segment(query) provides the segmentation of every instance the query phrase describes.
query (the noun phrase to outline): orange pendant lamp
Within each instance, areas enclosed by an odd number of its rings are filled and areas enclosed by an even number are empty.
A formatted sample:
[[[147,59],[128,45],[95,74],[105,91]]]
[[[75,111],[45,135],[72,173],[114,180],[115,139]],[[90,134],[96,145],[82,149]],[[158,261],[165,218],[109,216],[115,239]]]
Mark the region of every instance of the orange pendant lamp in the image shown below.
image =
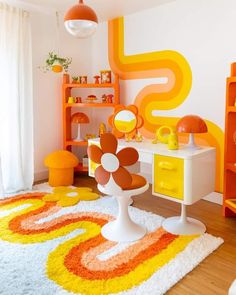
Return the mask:
[[[80,38],[86,38],[90,36],[96,31],[98,24],[98,19],[96,14],[93,9],[83,3],[83,0],[79,0],[78,4],[69,9],[64,18],[64,22],[66,30],[72,35],[75,37]]]

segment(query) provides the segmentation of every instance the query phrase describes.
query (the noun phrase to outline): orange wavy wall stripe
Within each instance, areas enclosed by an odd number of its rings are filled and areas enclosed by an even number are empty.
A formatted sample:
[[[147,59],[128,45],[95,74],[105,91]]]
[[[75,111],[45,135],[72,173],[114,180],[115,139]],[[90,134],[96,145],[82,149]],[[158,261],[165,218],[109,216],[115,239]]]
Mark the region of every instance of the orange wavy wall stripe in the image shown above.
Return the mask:
[[[190,92],[192,83],[192,75],[190,66],[184,57],[179,52],[168,50],[132,55],[124,55],[124,18],[118,18],[108,22],[109,62],[113,72],[119,75],[122,80],[150,78],[159,78],[166,77],[168,81],[166,84],[156,84],[148,85],[140,91],[135,99],[135,103],[139,108],[140,113],[144,119],[144,126],[140,132],[145,136],[152,139],[157,128],[162,125],[170,125],[175,126],[179,118],[173,117],[166,117],[162,115],[164,110],[170,110],[176,108],[184,102]],[[197,136],[197,142],[202,143],[216,147],[217,151],[216,186],[216,191],[222,192],[223,182],[223,173],[224,135],[221,129],[213,122],[207,121],[208,129],[208,133],[203,135]],[[154,115],[153,111],[162,110],[158,116]],[[186,141],[186,136],[181,135],[181,140]]]
[[[1,216],[0,229],[0,239],[15,243],[42,243],[66,235],[75,230],[81,229],[84,231],[74,237],[62,242],[49,254],[47,262],[46,271],[49,279],[56,283],[68,291],[77,293],[90,295],[113,294],[118,292],[125,291],[140,284],[151,277],[157,270],[173,259],[197,236],[179,236],[168,233],[160,227],[153,232],[147,234],[142,240],[135,243],[110,258],[103,260],[99,260],[97,256],[113,248],[117,243],[108,241],[101,236],[101,227],[108,221],[114,218],[103,213],[93,212],[79,212],[71,214],[67,214],[42,222],[38,222],[44,218],[48,217],[63,209],[55,203],[43,200],[44,193],[31,193],[0,201],[0,212],[6,212],[5,216]]]

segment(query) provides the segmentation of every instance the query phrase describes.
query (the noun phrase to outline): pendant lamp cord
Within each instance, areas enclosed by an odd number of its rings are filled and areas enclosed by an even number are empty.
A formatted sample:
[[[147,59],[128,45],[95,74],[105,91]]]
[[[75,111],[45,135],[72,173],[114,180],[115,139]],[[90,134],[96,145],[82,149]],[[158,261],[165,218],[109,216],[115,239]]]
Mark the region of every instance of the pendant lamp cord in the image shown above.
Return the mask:
[[[55,42],[56,44],[55,49],[58,55],[60,55],[60,26],[59,13],[60,12],[56,11],[56,38]]]
[[[84,0],[79,0],[79,4],[84,4],[83,1]]]

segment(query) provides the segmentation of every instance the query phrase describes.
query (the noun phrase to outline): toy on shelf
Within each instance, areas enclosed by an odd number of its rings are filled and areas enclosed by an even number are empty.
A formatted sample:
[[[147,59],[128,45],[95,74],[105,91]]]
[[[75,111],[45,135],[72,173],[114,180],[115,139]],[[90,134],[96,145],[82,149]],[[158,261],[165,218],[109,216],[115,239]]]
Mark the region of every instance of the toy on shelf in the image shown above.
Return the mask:
[[[87,76],[80,76],[79,79],[81,84],[87,84]]]
[[[102,103],[107,103],[107,96],[108,95],[104,94],[102,96]]]
[[[159,128],[156,133],[156,137],[155,140],[152,141],[153,144],[155,144],[159,141],[162,143],[167,144],[169,150],[177,150],[179,147],[178,142],[178,138],[176,133],[173,127],[167,126],[163,126]]]
[[[74,167],[76,167],[77,166],[79,162],[76,156],[72,154],[72,153],[68,151],[64,151],[60,150],[61,151],[56,151],[50,154],[45,158],[44,163],[49,169],[49,185],[54,187],[61,186],[68,186],[73,184],[74,176]]]
[[[72,83],[75,84],[79,82],[79,77],[77,76],[72,76]]]
[[[80,97],[76,97],[75,99],[75,103],[82,103],[82,98]]]
[[[118,138],[122,138],[123,136],[127,140],[134,138],[137,132],[137,130],[143,126],[143,119],[138,113],[138,108],[134,105],[130,105],[126,107],[122,105],[118,105],[114,110],[114,114],[110,117],[108,121],[110,126],[112,127],[112,133]]]
[[[107,126],[103,123],[101,123],[99,127],[99,137],[101,137],[101,135],[107,132],[106,127]]]
[[[105,103],[113,103],[113,99],[114,95],[112,94],[107,94],[109,95],[103,94],[102,97],[102,102]]]
[[[98,98],[94,95],[89,95],[86,100],[89,102],[94,103],[97,99]]]
[[[76,112],[78,113],[73,114],[71,118],[71,122],[75,124],[78,124],[78,130],[77,137],[73,140],[77,142],[84,141],[81,137],[80,132],[80,124],[84,124],[89,123],[89,119],[87,115],[81,112]]]
[[[111,71],[109,70],[102,70],[101,72],[100,70],[101,78],[101,84],[110,83],[111,83]]]
[[[94,82],[95,84],[99,84],[101,82],[99,80],[101,77],[97,75],[95,76],[94,77],[95,81]]]
[[[75,102],[75,98],[71,96],[68,98],[68,99],[67,103],[70,104],[76,103]]]
[[[107,103],[113,103],[113,99],[114,95],[112,94],[108,94],[107,97]]]
[[[186,116],[185,116],[178,121],[176,128],[178,133],[190,133],[189,136],[189,141],[187,147],[187,148],[192,149],[196,149],[201,148],[197,146],[194,141],[194,133],[206,133],[208,130],[207,126],[205,122],[201,117],[194,115],[188,115]]]

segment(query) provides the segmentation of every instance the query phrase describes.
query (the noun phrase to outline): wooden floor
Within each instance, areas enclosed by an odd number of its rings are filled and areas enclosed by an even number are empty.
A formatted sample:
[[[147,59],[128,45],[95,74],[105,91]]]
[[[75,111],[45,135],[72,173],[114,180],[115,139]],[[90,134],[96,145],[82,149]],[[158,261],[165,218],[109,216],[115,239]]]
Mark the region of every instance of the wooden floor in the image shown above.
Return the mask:
[[[171,295],[226,295],[230,285],[235,278],[236,280],[236,218],[224,218],[221,213],[221,206],[202,200],[188,208],[188,215],[201,221],[206,224],[208,233],[220,237],[224,239],[224,244],[208,257],[197,267],[193,271],[187,275],[166,294]],[[151,195],[151,187],[148,191],[141,195],[133,198],[134,200],[133,206],[166,217],[179,215],[180,209],[180,205]],[[81,177],[76,179],[76,185],[81,186],[86,186],[93,187],[96,191],[96,185],[95,180],[87,176]]]

